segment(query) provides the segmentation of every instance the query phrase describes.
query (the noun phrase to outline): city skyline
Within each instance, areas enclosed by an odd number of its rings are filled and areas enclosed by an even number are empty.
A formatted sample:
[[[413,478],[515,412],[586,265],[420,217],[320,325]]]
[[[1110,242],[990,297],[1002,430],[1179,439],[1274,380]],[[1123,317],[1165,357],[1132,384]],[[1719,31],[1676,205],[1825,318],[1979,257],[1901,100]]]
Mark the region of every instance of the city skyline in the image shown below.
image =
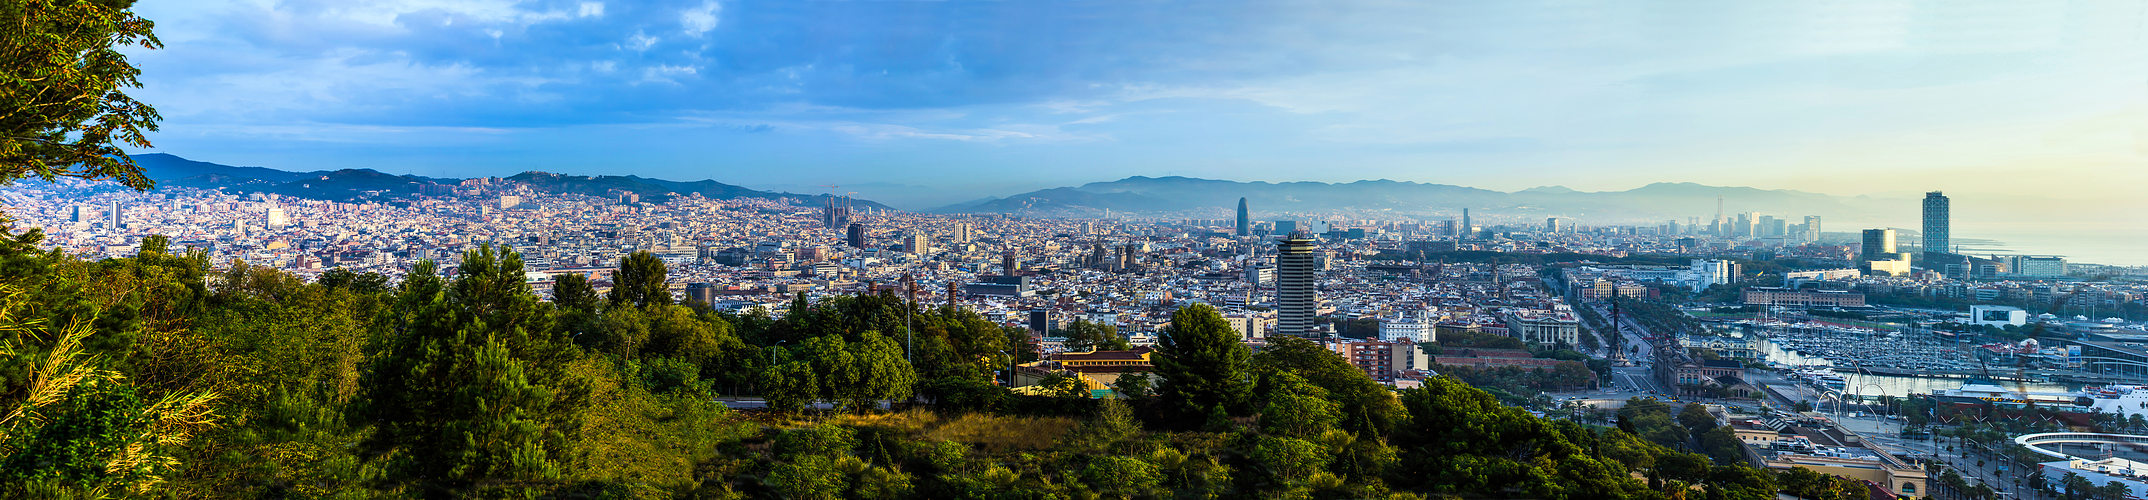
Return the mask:
[[[2148,160],[2148,10],[2138,3],[1509,3],[797,2],[541,0],[205,0],[188,4],[23,0],[0,30],[0,323],[1,497],[116,495],[168,497],[1281,498],[2127,498],[2146,491],[2148,404],[2148,225],[2140,224]]]
[[[2137,90],[2148,52],[2135,43],[2141,12],[2080,3],[2054,9],[1993,1],[1943,13],[1875,5],[1859,9],[1859,23],[1823,23],[1831,8],[1788,4],[1701,7],[1640,4],[1587,9],[1507,5],[1350,7],[1307,12],[1284,6],[807,4],[405,3],[355,6],[299,3],[143,5],[167,47],[130,54],[145,67],[143,97],[167,116],[155,149],[227,163],[303,169],[361,167],[423,175],[505,175],[527,170],[706,177],[759,188],[795,191],[821,184],[851,185],[863,197],[914,206],[963,201],[967,192],[1011,192],[1136,175],[1175,175],[1269,181],[1395,179],[1516,190],[1550,184],[1597,192],[1671,180],[1889,197],[1936,189],[1964,195],[2014,194],[2016,205],[2080,198],[2139,206],[2115,187],[2139,181],[2145,99]]]

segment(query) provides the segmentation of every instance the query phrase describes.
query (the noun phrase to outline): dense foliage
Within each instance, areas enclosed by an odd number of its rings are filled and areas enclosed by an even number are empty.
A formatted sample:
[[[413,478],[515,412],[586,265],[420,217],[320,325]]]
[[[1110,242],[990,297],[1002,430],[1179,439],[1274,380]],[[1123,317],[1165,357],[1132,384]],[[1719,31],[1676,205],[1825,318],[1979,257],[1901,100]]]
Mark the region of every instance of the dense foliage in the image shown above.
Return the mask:
[[[162,46],[151,31],[152,23],[129,10],[134,0],[0,0],[0,45],[0,185],[24,178],[51,180],[59,177],[106,178],[143,190],[152,184],[122,147],[150,147],[144,131],[156,131],[157,111],[125,94],[127,87],[139,87],[138,72],[121,51],[130,46],[154,49]]]

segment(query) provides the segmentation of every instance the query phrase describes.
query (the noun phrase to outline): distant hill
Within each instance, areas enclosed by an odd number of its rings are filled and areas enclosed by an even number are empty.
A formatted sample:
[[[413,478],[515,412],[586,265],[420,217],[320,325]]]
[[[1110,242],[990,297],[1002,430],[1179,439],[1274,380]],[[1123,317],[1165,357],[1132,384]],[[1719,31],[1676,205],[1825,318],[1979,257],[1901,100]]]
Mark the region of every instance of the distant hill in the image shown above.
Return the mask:
[[[1510,193],[1455,185],[1378,180],[1337,183],[1309,182],[1245,182],[1179,177],[1133,177],[1118,180],[1047,189],[941,207],[933,211],[948,213],[1012,213],[1051,216],[1093,215],[1107,209],[1119,213],[1214,211],[1221,214],[1234,207],[1238,197],[1246,197],[1256,213],[1296,213],[1341,210],[1391,211],[1397,213],[1455,213],[1466,207],[1483,215],[1585,217],[1593,220],[1686,221],[1688,217],[1712,218],[1718,196],[1724,197],[1726,217],[1745,211],[1757,211],[1782,218],[1799,219],[1805,215],[1852,214],[1875,208],[1877,201],[1861,197],[1840,197],[1799,191],[1710,186],[1690,183],[1658,183],[1623,191],[1583,192],[1560,186],[1544,186]]]
[[[170,154],[155,153],[132,156],[159,186],[173,186],[245,192],[264,192],[309,199],[348,201],[388,199],[415,196],[426,186],[435,184],[454,185],[466,179],[389,174],[369,169],[347,169],[328,171],[295,172],[259,167],[240,167],[190,160]],[[505,178],[509,181],[525,183],[538,192],[577,194],[606,197],[616,190],[631,191],[641,195],[644,201],[656,203],[668,201],[671,193],[684,194],[698,193],[713,199],[757,198],[764,199],[791,198],[809,206],[816,206],[827,196],[761,191],[709,180],[685,182],[629,176],[575,176],[532,171]],[[853,206],[889,209],[886,205],[866,200],[853,200]]]

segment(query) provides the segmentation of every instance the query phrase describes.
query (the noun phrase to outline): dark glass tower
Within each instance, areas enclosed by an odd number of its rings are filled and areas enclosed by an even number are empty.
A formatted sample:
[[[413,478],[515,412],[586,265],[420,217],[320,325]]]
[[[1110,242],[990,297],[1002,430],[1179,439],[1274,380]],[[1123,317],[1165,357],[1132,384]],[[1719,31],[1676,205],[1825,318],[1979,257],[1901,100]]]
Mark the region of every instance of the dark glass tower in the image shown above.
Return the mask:
[[[1247,198],[1241,197],[1238,203],[1237,209],[1236,236],[1246,236],[1250,235],[1251,224],[1247,202]]]
[[[866,249],[866,228],[860,223],[850,223],[847,228],[847,243],[854,248]]]
[[[1278,242],[1276,284],[1278,320],[1276,334],[1305,336],[1312,334],[1318,299],[1315,280],[1315,241],[1306,233],[1296,232]]]
[[[1950,201],[1941,191],[1928,192],[1923,200],[1922,239],[1924,252],[1934,254],[1952,254],[1950,234]]]

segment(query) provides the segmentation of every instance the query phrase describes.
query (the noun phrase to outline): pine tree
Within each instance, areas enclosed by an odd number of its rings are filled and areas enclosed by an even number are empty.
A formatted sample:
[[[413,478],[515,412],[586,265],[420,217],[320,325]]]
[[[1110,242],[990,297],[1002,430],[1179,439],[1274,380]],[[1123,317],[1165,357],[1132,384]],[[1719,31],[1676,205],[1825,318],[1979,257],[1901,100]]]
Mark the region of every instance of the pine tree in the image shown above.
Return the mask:
[[[651,304],[668,305],[672,303],[667,280],[667,269],[660,259],[645,251],[638,251],[621,258],[619,268],[614,274],[614,286],[609,297],[613,306],[625,305],[644,306]]]
[[[433,264],[421,263],[404,284],[396,330],[388,333],[389,350],[364,382],[369,395],[361,413],[378,426],[368,445],[389,462],[387,482],[432,494],[467,494],[488,484],[517,484],[558,478],[566,441],[561,432],[585,403],[562,371],[575,352],[551,330],[550,311],[537,301],[525,281],[521,259],[514,251],[487,245],[466,253],[454,281],[443,283],[432,275]]]
[[[1174,311],[1171,323],[1163,332],[1154,359],[1155,373],[1163,379],[1158,388],[1160,401],[1175,405],[1180,416],[1192,417],[1196,421],[1206,416],[1212,408],[1219,408],[1231,415],[1245,415],[1251,392],[1249,352],[1232,329],[1214,309],[1207,305],[1197,304]]]

